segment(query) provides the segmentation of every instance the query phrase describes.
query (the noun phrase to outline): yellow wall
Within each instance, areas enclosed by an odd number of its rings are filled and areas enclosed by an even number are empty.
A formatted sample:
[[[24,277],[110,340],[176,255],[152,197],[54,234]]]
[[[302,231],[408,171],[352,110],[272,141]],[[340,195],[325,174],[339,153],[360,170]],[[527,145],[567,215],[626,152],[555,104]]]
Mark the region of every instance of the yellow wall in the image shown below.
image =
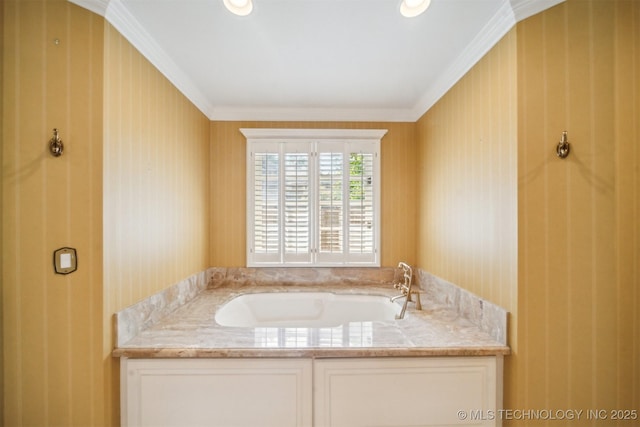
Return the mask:
[[[109,307],[118,310],[140,300],[208,267],[209,151],[209,120],[193,105],[109,24],[105,36],[105,106],[104,169],[105,284]]]
[[[101,425],[104,419],[102,352],[103,317],[102,312],[102,70],[104,25],[102,18],[62,0],[34,1],[5,0],[2,29],[4,33],[3,60],[4,69],[3,92],[2,174],[3,194],[2,227],[2,261],[4,380],[4,421],[6,426],[78,426]],[[78,252],[78,271],[66,276],[53,274],[53,250],[64,246],[76,247]],[[47,150],[54,126],[58,128],[66,149],[61,157],[54,159]]]
[[[418,122],[420,236],[417,247],[418,265],[511,310],[509,342],[513,350],[505,366],[505,408],[518,409],[633,409],[640,408],[640,270],[640,172],[640,1],[571,0],[520,23]],[[567,160],[555,157],[555,147],[565,128],[574,149]],[[545,425],[529,420],[506,420],[507,425]],[[573,425],[592,425],[585,415]],[[610,418],[596,425],[618,425]]]
[[[388,133],[382,138],[381,149],[382,198],[381,213],[383,224],[381,232],[381,261],[383,266],[395,266],[401,260],[411,263],[415,261],[416,227],[415,192],[416,188],[415,125],[411,123],[317,122],[221,122],[213,121],[211,125],[211,150],[210,169],[211,191],[210,240],[210,265],[221,267],[246,266],[246,149],[246,139],[238,129],[243,128],[323,128],[388,129]]]
[[[518,24],[518,126],[519,256],[518,353],[517,388],[508,400],[516,407],[640,409],[640,270],[640,70],[640,1],[570,0],[564,4]],[[566,160],[555,157],[554,148],[563,130],[567,130],[572,151]]]
[[[105,36],[104,165],[104,323],[108,326],[113,313],[208,268],[209,158],[209,120],[193,105],[110,25],[106,24]],[[118,366],[109,354],[114,344],[111,332],[107,327],[104,336],[104,357],[113,382],[109,386],[112,394],[113,414],[117,421],[118,385]]]
[[[3,210],[3,366],[4,423],[8,426],[95,426],[119,424],[117,364],[110,354],[113,344],[112,313],[208,267],[208,227],[209,187],[207,163],[209,155],[209,121],[102,18],[63,0],[31,1],[5,0],[3,12]],[[53,273],[51,252],[64,245],[78,248],[79,271],[65,277]],[[62,158],[49,156],[47,142],[57,126],[66,147]]]
[[[390,267],[402,258],[509,309],[513,355],[506,358],[505,403],[508,408],[613,409],[640,408],[640,272],[637,265],[640,258],[640,1],[571,0],[519,24],[418,123],[347,123],[209,122],[103,19],[63,0],[32,1],[2,0],[2,28],[2,280],[4,425],[93,426],[118,424],[117,366],[111,358],[111,313],[209,266],[245,266],[245,152],[240,127],[349,127],[390,129],[382,143],[383,205],[382,264]],[[68,276],[53,275],[51,251],[66,245],[78,248],[80,270]],[[67,151],[55,160],[46,151],[53,126],[60,128]],[[565,160],[556,159],[553,150],[562,130],[568,129],[574,152]]]
[[[417,263],[420,268],[464,288],[507,309],[510,313],[508,327],[508,343],[517,354],[517,255],[518,251],[517,220],[517,88],[516,84],[517,38],[513,29],[435,105],[417,123],[419,173],[418,178],[418,226]],[[506,362],[506,406],[509,407],[513,355]]]
[[[419,243],[417,248],[418,262],[421,268],[465,288],[510,310],[516,308],[517,250],[516,215],[517,211],[516,80],[516,36],[512,30],[493,49],[432,108],[419,120],[417,126],[419,175],[418,179]]]

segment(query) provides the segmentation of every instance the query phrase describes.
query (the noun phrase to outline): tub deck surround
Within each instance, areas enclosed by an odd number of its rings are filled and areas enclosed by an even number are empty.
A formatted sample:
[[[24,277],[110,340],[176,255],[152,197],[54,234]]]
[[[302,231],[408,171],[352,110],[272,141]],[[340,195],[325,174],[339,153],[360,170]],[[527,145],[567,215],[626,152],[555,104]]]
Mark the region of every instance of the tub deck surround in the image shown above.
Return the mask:
[[[469,320],[497,341],[506,344],[507,342],[507,314],[506,310],[499,306],[489,302],[468,291],[440,278],[422,270],[418,269],[416,273],[416,280],[423,292],[423,298],[456,311],[461,316]]]
[[[200,358],[309,357],[314,358],[339,357],[478,356],[509,354],[507,343],[497,340],[459,311],[423,295],[423,310],[417,312],[411,302],[404,320],[355,322],[332,328],[223,327],[215,323],[214,317],[217,309],[233,298],[242,294],[258,292],[282,292],[321,291],[338,293],[395,296],[398,292],[390,286],[394,276],[394,269],[294,269],[210,269],[207,273],[208,286],[193,298],[125,341],[120,341],[112,354],[117,357],[144,358]],[[129,313],[125,316],[116,315],[118,328],[125,327],[126,320],[136,318]]]
[[[210,276],[204,271],[193,275],[164,290],[153,295],[117,313],[114,317],[116,336],[116,347],[130,340],[141,332],[148,329],[194,298],[204,290],[209,283]]]
[[[214,268],[207,269],[209,287],[214,288],[229,285],[250,284],[258,286],[285,285],[290,284],[311,286],[316,284],[320,289],[327,285],[375,285],[391,283],[395,280],[399,280],[401,274],[396,268],[386,267],[373,268],[369,267],[343,267],[333,268],[329,267],[305,268],[283,268],[279,267],[257,268]]]

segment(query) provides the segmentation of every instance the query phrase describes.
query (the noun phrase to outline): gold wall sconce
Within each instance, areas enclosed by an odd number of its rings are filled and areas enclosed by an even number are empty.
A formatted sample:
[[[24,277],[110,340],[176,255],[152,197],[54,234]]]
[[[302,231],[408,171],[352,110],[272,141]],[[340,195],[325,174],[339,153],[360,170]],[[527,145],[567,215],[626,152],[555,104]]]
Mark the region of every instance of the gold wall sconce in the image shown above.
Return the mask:
[[[556,152],[557,156],[563,159],[567,157],[569,155],[570,149],[570,145],[568,141],[567,131],[563,131],[561,139],[556,148]]]
[[[54,127],[53,132],[53,136],[49,141],[49,149],[51,153],[54,157],[58,157],[62,155],[64,147],[63,143],[59,136],[58,129]]]

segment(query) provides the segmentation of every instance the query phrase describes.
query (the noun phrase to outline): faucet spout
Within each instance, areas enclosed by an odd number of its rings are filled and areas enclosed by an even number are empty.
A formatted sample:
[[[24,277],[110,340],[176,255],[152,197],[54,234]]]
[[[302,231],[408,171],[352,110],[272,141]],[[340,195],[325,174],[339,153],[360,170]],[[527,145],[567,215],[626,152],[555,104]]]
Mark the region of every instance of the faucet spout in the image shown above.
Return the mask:
[[[390,298],[391,302],[395,302],[398,299],[406,297],[406,295],[402,294],[395,296]]]

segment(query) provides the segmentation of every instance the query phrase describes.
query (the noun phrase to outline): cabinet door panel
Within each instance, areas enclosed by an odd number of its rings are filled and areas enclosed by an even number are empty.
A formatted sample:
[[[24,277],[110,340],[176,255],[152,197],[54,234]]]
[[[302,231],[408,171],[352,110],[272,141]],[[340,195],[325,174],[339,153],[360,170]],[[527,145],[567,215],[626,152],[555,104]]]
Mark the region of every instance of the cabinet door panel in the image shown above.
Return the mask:
[[[122,372],[127,376],[123,385],[123,426],[197,426],[254,427],[311,426],[311,410],[311,383],[312,368],[311,360],[242,360],[220,359],[213,360],[197,359],[172,360],[154,359],[128,359]]]
[[[481,419],[491,417],[495,412],[497,399],[495,358],[431,358],[335,360],[317,360],[314,366],[315,395],[314,404],[315,427],[405,426],[496,425],[497,420]],[[473,411],[474,419],[462,419],[458,411],[465,411],[466,416]]]

